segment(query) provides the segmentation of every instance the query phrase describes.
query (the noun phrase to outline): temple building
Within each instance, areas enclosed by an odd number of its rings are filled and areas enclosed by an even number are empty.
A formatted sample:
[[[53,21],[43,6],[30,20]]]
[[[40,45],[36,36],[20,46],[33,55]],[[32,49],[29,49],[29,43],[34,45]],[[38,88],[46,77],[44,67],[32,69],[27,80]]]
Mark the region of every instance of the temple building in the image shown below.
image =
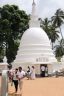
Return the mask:
[[[21,66],[22,66],[25,71],[28,65],[30,66],[34,65],[35,67],[36,73],[39,74],[40,74],[41,70],[40,71],[41,66],[44,66],[48,68],[48,74],[52,73],[54,69],[54,67],[53,67],[56,62],[57,64],[57,61],[53,53],[51,46],[50,41],[46,33],[40,26],[40,20],[39,22],[38,17],[36,13],[36,5],[34,0],[33,1],[32,6],[32,10],[31,19],[29,23],[29,29],[26,30],[23,35],[21,39],[19,48],[16,58],[13,63],[13,68],[15,68]]]

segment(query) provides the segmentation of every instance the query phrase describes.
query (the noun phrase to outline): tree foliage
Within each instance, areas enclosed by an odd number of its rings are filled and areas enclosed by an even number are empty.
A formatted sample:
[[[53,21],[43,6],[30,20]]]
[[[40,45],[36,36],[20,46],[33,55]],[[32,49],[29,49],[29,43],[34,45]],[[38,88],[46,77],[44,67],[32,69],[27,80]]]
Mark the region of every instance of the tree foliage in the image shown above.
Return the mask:
[[[55,27],[53,26],[52,25],[51,20],[50,20],[47,18],[46,18],[42,21],[40,22],[42,23],[41,26],[43,29],[47,34],[52,43],[52,50],[53,48],[53,44],[59,37],[58,33],[60,32],[58,31],[57,31]]]
[[[51,18],[45,18],[44,20],[40,19],[41,20],[41,26],[45,32],[46,32],[50,40],[51,40],[51,43],[52,43],[52,49],[54,49],[55,50],[55,55],[56,57],[59,56],[59,57],[62,57],[64,55],[64,52],[63,52],[64,51],[64,48],[63,48],[63,43],[62,43],[64,41],[64,39],[63,39],[63,35],[62,35],[61,27],[64,24],[64,11],[60,9],[56,10],[55,14]],[[60,40],[60,43],[59,46],[56,45],[55,44],[56,48],[54,49],[53,43],[55,43],[56,41],[58,41],[59,38],[59,32],[61,34],[62,39]],[[59,29],[59,30],[58,30]],[[61,41],[62,41],[62,42]]]
[[[24,31],[30,26],[28,24],[29,20],[29,16],[24,12],[26,11],[20,10],[19,10],[18,6],[14,5],[5,5],[2,7],[0,7],[0,48],[5,49],[6,47],[6,54],[8,63],[10,63],[14,60],[17,53],[18,47],[19,46],[18,42],[14,42],[17,41],[21,38],[21,37]]]
[[[54,15],[54,16],[51,17],[52,21],[53,24],[52,24],[55,28],[59,28],[60,30],[59,30],[62,38],[63,40],[63,36],[61,30],[61,27],[63,23],[64,15],[64,11],[60,9],[58,9]]]
[[[64,54],[64,39],[61,39],[58,44],[58,45],[55,46],[55,55],[58,60],[59,57],[59,61]]]

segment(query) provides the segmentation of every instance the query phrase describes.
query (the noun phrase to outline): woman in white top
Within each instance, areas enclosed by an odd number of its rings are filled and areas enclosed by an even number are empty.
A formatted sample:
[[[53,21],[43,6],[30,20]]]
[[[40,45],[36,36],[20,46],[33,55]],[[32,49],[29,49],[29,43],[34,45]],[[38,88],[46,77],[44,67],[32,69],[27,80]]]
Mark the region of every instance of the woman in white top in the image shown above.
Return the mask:
[[[35,79],[35,70],[34,66],[32,66],[31,75],[31,79]]]

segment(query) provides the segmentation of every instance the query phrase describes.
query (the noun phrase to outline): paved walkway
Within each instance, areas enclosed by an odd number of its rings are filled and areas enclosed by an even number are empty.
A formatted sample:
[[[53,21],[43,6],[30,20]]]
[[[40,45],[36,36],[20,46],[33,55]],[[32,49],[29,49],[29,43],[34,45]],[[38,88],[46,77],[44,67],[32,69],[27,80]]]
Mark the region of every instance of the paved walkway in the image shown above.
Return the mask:
[[[60,77],[56,78],[52,77],[54,78],[49,77],[51,78],[40,78],[33,80],[26,80],[25,78],[23,85],[23,92],[22,96],[64,96],[64,77]],[[9,85],[9,92],[15,93],[14,92],[14,87],[13,87]],[[18,90],[18,95],[15,96],[19,96],[19,92]],[[10,96],[12,96],[11,94]]]
[[[52,77],[48,78],[38,78],[34,80],[30,80],[24,79],[23,84],[23,92],[22,96],[60,96],[64,96],[64,77],[60,77],[56,78],[55,77]],[[15,95],[14,94],[14,86],[11,86],[9,83],[9,91],[10,95],[8,96],[20,96],[22,95],[18,95],[20,94],[20,91],[17,91],[19,92]],[[0,81],[0,85],[1,87],[1,83]],[[0,80],[1,82],[1,78]],[[1,88],[0,87],[0,89],[1,89]]]

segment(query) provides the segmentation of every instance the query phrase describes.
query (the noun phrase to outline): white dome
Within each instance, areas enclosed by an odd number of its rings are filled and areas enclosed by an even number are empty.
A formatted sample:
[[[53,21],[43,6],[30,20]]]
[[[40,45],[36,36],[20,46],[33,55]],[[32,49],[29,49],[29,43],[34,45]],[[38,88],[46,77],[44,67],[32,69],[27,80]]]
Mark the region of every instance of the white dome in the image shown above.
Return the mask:
[[[21,39],[20,45],[18,53],[16,57],[16,60],[14,62],[15,64],[19,63],[17,64],[26,63],[28,62],[29,64],[29,62],[33,64],[47,64],[48,62],[48,64],[52,62],[56,62],[56,60],[51,48],[50,42],[48,37],[46,33],[39,27],[32,27],[34,28],[30,28],[25,31]]]
[[[40,27],[36,28],[38,27],[33,27],[28,29],[24,32],[24,33],[21,40],[21,44],[45,44],[46,46],[46,43],[49,47],[50,43],[49,39],[47,35],[44,31],[44,29],[43,31]]]

